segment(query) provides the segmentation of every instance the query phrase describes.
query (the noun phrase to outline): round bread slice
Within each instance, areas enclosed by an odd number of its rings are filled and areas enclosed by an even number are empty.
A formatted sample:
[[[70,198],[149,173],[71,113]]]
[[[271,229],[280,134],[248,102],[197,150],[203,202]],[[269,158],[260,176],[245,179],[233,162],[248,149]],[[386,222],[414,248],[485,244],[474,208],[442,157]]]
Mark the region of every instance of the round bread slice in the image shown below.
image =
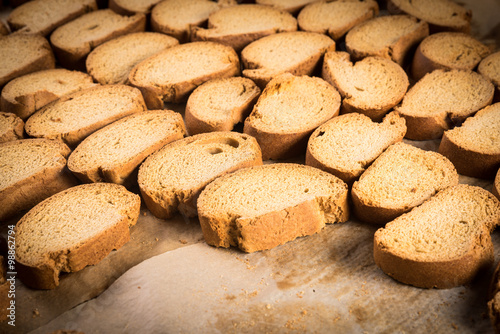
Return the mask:
[[[187,137],[169,144],[147,158],[139,168],[138,181],[142,196],[149,210],[157,217],[161,219],[171,218],[178,210],[183,216],[192,217],[197,216],[197,199],[202,189],[210,182],[220,176],[234,171],[241,168],[262,164],[261,151],[255,139],[250,136],[234,132],[210,132]]]
[[[218,79],[211,80],[197,87],[189,97],[185,109],[185,121],[187,130],[190,135],[207,132],[222,131],[231,131],[235,124],[242,122],[248,115],[253,107],[259,96],[261,91],[252,80],[242,77],[232,77],[228,78]]]
[[[492,83],[476,72],[464,70],[442,70],[438,69],[426,75],[413,86],[409,90],[403,99],[401,105],[394,108],[406,119],[407,130],[406,138],[414,140],[440,139],[445,131],[461,123],[467,118],[491,103],[494,95],[494,87]]]
[[[16,140],[24,138],[24,121],[16,115],[12,113],[0,112],[0,143]]]
[[[467,185],[457,185],[443,190],[418,207],[396,219],[377,231],[374,237],[374,255],[375,263],[388,275],[400,282],[422,288],[450,288],[468,283],[482,270],[491,267],[494,261],[493,246],[490,234],[499,223],[500,211],[500,202],[489,192],[479,187]]]
[[[256,3],[260,5],[264,5],[271,6],[277,9],[286,11],[295,14],[300,11],[303,7],[317,0],[255,0],[255,4]]]
[[[492,54],[485,58],[480,62],[478,66],[477,71],[485,77],[492,82],[495,87],[495,91],[494,102],[500,102],[500,51],[499,51]]]
[[[49,104],[34,114],[26,121],[25,130],[32,137],[41,137],[62,140],[71,147],[75,147],[86,137],[95,131],[125,116],[146,110],[146,106],[143,97],[138,89],[124,85],[100,85],[67,95]]]
[[[14,113],[24,120],[49,103],[63,96],[95,85],[91,76],[85,73],[77,71],[72,71],[60,68],[34,72],[17,78],[9,82],[3,89],[1,93],[0,104],[1,109],[5,111]]]
[[[67,158],[71,151],[66,145],[59,141],[44,139],[24,139],[0,143],[0,190],[0,221],[4,221],[8,218],[12,217],[32,208],[32,207],[48,197],[63,190],[76,185],[77,181],[66,167]]]
[[[405,95],[409,85],[409,81],[406,73],[401,66],[389,59],[378,57],[367,57],[353,64],[350,59],[350,55],[346,52],[338,52],[330,51],[325,54],[322,71],[322,77],[336,88],[343,98],[340,113],[346,113],[357,112],[365,115],[376,121],[382,120],[386,113],[399,103]]]
[[[353,185],[351,193],[355,216],[362,221],[377,224],[383,224],[394,219],[404,213],[421,204],[442,189],[458,184],[459,176],[452,163],[445,157],[438,153],[431,151],[426,151],[408,144],[401,142],[392,145],[373,162]]]
[[[128,75],[130,84],[140,89],[149,109],[162,109],[164,102],[183,102],[196,87],[211,79],[230,77],[240,74],[240,65],[238,56],[232,47],[213,42],[192,42],[171,47],[137,64]]]
[[[221,43],[232,47],[238,52],[252,42],[262,37],[281,32],[297,30],[297,20],[289,13],[269,6],[253,4],[242,4],[240,5],[224,7],[210,14],[208,21],[208,28],[193,27],[192,41],[211,41]]]
[[[468,34],[455,32],[441,32],[426,37],[419,45],[414,56],[411,68],[412,77],[418,81],[426,74],[436,69],[455,69],[472,70],[476,68],[480,61],[491,53],[490,49],[487,46]]]
[[[142,61],[166,49],[179,44],[178,40],[170,36],[163,34],[151,32],[139,32],[125,35],[118,37],[96,47],[88,56],[86,60],[86,64],[87,72],[98,82],[102,84],[124,84],[128,83],[128,76],[133,67]]]
[[[350,214],[347,199],[348,188],[344,182],[336,177],[313,167],[296,164],[277,163],[243,169],[219,178],[208,185],[202,192],[198,200],[198,213],[204,237],[208,244],[217,247],[226,247],[235,246],[246,252],[252,252],[272,248],[300,237],[319,233],[326,223],[346,222]]]
[[[290,73],[298,76],[303,75],[312,75],[319,65],[321,67],[321,62],[325,53],[330,50],[335,50],[335,42],[329,37],[323,34],[300,31],[295,32],[286,32],[270,35],[262,38],[250,44],[241,51],[241,59],[243,67],[242,75],[251,79],[262,89],[275,77],[284,73]]]
[[[410,50],[428,36],[429,32],[427,23],[409,15],[392,15],[390,16],[379,16],[364,22],[354,27],[346,34],[345,41],[347,50],[352,56],[354,60],[359,60],[368,56],[378,56],[390,59],[402,66],[406,63],[408,54]]]
[[[306,164],[326,171],[340,178],[350,186],[386,148],[395,143],[402,141],[406,131],[405,120],[392,111],[385,116],[382,123],[373,122],[369,117],[358,113],[352,113],[335,117],[318,127],[309,138],[305,160]]]
[[[158,4],[161,0],[109,0],[108,7],[117,13],[123,15],[133,15],[138,13],[143,14],[149,14],[154,6]]]
[[[156,110],[138,113],[125,117],[95,132],[83,140],[75,149],[68,158],[68,167],[82,182],[110,182],[130,186],[136,183],[137,179],[136,168],[142,163],[145,158],[170,142],[183,138],[186,133],[182,116],[178,113],[168,110]]]
[[[321,1],[316,1],[304,7],[300,12],[297,18],[298,24],[301,30],[326,34],[336,41],[345,35],[353,27],[378,15],[379,11],[378,3],[374,0],[345,0],[329,1],[323,0]]]
[[[96,183],[76,186],[54,195],[50,197],[33,208],[16,224],[16,267],[19,273],[19,277],[28,287],[40,289],[53,289],[59,285],[59,272],[76,272],[89,265],[96,265],[113,250],[119,248],[130,240],[129,227],[135,224],[139,216],[141,200],[139,196],[128,191],[123,186],[107,183]]]
[[[340,95],[335,88],[321,78],[305,76],[296,76],[286,73],[272,80],[265,88],[255,105],[253,110],[244,123],[244,132],[256,138],[262,150],[262,156],[264,160],[273,159],[283,159],[293,157],[305,153],[308,139],[311,134],[316,128],[330,119],[338,115],[340,106]]]
[[[500,167],[500,103],[496,103],[480,110],[472,117],[467,118],[464,123],[460,126],[444,132],[438,151],[449,159],[455,166],[459,174],[484,179],[493,179],[497,171]]]

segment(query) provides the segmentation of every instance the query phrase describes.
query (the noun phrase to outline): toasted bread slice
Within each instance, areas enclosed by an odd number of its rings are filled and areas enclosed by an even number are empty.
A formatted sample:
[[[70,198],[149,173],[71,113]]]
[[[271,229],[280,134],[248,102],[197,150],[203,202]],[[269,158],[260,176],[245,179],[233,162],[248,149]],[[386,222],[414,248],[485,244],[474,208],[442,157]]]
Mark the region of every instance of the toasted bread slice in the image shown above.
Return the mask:
[[[138,181],[141,193],[148,208],[156,217],[163,219],[171,218],[178,211],[185,216],[192,217],[197,215],[197,199],[200,193],[205,186],[219,176],[229,173],[241,168],[262,164],[261,151],[255,139],[250,136],[234,132],[212,132],[191,136],[167,145],[147,158],[139,169]]]
[[[216,179],[203,190],[198,200],[198,213],[205,241],[211,246],[226,247],[235,246],[246,252],[251,252],[273,248],[299,237],[311,235],[320,232],[326,223],[345,222],[349,216],[349,209],[347,201],[348,188],[344,182],[336,177],[313,167],[296,164],[277,163],[243,169]]]
[[[358,112],[365,115],[376,121],[380,121],[385,115],[390,110],[402,100],[406,93],[409,85],[409,81],[406,73],[401,66],[389,59],[378,57],[367,57],[353,64],[350,59],[350,55],[346,52],[336,52],[332,51],[325,54],[322,71],[322,77],[339,91],[343,99],[340,113]]]
[[[48,197],[63,190],[76,185],[77,181],[67,169],[66,165],[67,159],[71,151],[66,145],[59,141],[44,139],[24,139],[0,143],[0,171],[2,176],[0,180],[0,222],[31,208]]]
[[[209,41],[218,42],[232,47],[238,52],[252,42],[262,37],[281,32],[292,31],[297,31],[297,21],[290,13],[268,6],[253,4],[241,4],[243,5],[230,6],[222,8],[209,15],[208,22],[208,29],[197,27],[193,27],[192,41]]]
[[[16,115],[12,113],[0,112],[0,143],[14,140],[23,139],[24,137],[24,121]]]
[[[256,138],[262,150],[263,160],[274,159],[283,159],[305,154],[308,138],[316,128],[330,119],[338,115],[340,107],[340,95],[335,88],[321,78],[305,76],[296,76],[286,73],[272,80],[265,88],[254,107],[251,113],[244,122],[244,132]]]
[[[170,36],[158,33],[148,32],[139,32],[125,35],[115,38],[95,48],[88,56],[86,60],[86,64],[87,72],[98,82],[102,84],[124,84],[128,83],[128,76],[133,67],[142,61],[166,49],[179,44],[178,40]]]
[[[34,114],[26,121],[25,130],[32,137],[41,137],[62,140],[71,147],[75,147],[86,137],[95,131],[123,117],[146,110],[146,106],[143,97],[138,89],[124,85],[100,85],[67,95],[49,104]]]
[[[377,231],[374,238],[374,255],[375,263],[387,274],[396,280],[406,284],[424,288],[450,288],[468,283],[476,276],[479,271],[492,266],[494,261],[493,246],[490,235],[492,231],[500,222],[500,202],[489,192],[479,187],[467,185],[457,185],[443,190],[418,207],[396,219]]]
[[[247,117],[254,105],[260,95],[261,91],[252,80],[242,77],[229,77],[231,78],[215,79],[207,82],[195,89],[188,99],[185,110],[185,121],[187,130],[190,135],[207,132],[222,131],[231,131],[236,124],[242,122]]]
[[[133,15],[138,13],[141,14],[149,14],[156,4],[163,0],[110,0],[108,5],[110,9],[119,14],[124,15]]]
[[[174,46],[141,62],[133,68],[129,75],[130,84],[140,89],[149,109],[162,109],[164,102],[183,102],[196,87],[209,80],[219,78],[231,77],[240,74],[240,65],[238,55],[231,47],[213,42],[193,42]]]
[[[297,18],[298,24],[301,30],[327,34],[336,41],[342,37],[355,26],[378,15],[379,11],[378,3],[374,0],[342,0],[332,1],[323,0],[313,2],[304,7],[300,12]]]
[[[5,111],[14,113],[22,119],[25,120],[34,113],[49,103],[65,95],[91,87],[95,85],[91,76],[85,73],[77,71],[72,71],[61,68],[38,71],[24,75],[13,80],[8,83],[1,92],[0,103],[0,108]]]
[[[428,24],[413,17],[408,15],[393,15],[391,16],[379,16],[364,22],[354,27],[346,34],[345,41],[347,50],[352,56],[354,60],[358,60],[368,56],[378,56],[391,59],[402,66],[409,61],[408,55],[414,56],[411,49],[429,35]]]
[[[452,163],[445,157],[438,153],[431,151],[426,151],[408,144],[401,142],[392,145],[373,162],[353,185],[352,190],[352,197],[355,215],[362,221],[377,224],[383,224],[394,219],[404,213],[421,204],[440,190],[458,184],[459,178],[458,174]]]
[[[89,265],[96,265],[113,250],[119,248],[130,240],[129,228],[135,224],[138,218],[140,210],[140,197],[128,191],[123,186],[107,183],[92,183],[73,187],[52,196],[31,209],[16,225],[16,263],[20,279],[29,287],[40,289],[53,289],[59,285],[59,272],[76,272]]]
[[[494,102],[500,102],[500,51],[496,51],[498,52],[493,53],[481,61],[478,66],[477,71],[492,82],[495,87],[495,91]]]
[[[403,99],[401,105],[394,108],[406,119],[407,130],[406,138],[414,140],[425,140],[441,138],[444,132],[463,122],[468,117],[472,115],[492,102],[495,88],[491,82],[476,72],[464,70],[442,70],[438,69],[426,75],[413,86],[409,90]]]
[[[303,75],[312,75],[319,65],[320,67],[325,53],[330,50],[335,50],[335,42],[327,36],[322,34],[302,31],[295,32],[285,32],[264,37],[250,44],[241,51],[241,60],[244,68],[242,72],[243,76],[250,78],[262,89],[275,77],[280,74],[286,73],[290,73],[298,76]]]
[[[260,5],[264,5],[271,6],[277,9],[289,12],[292,14],[298,13],[303,7],[317,0],[255,0],[255,4],[256,3]]]
[[[500,102],[486,107],[477,112],[473,117],[469,117],[462,125],[453,129],[444,132],[439,148],[439,152],[448,158],[455,166],[459,174],[484,179],[493,179],[495,175],[500,167]]]
[[[350,186],[386,148],[395,143],[403,140],[406,128],[404,119],[393,112],[385,116],[382,123],[373,122],[369,117],[358,113],[352,113],[335,117],[318,127],[309,138],[306,154],[305,163],[328,172],[340,178]]]

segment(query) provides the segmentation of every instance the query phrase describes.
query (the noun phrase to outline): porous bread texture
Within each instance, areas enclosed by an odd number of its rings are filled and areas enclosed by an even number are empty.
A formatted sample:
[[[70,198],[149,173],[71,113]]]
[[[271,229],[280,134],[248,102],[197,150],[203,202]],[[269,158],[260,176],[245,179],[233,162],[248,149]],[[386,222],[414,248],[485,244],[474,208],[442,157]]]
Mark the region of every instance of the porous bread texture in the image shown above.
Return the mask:
[[[16,224],[16,267],[19,273],[19,278],[29,287],[39,289],[55,289],[59,284],[59,272],[76,272],[89,265],[96,265],[113,250],[119,248],[129,241],[130,235],[129,227],[135,224],[139,216],[141,200],[139,196],[128,191],[123,186],[107,183],[94,183],[75,186],[50,197],[33,208]]]
[[[275,77],[284,73],[290,73],[297,76],[304,75],[312,75],[313,73],[321,63],[326,52],[335,50],[335,42],[329,37],[323,34],[300,31],[294,32],[285,32],[267,36],[251,43],[241,51],[241,59],[243,67],[242,75],[251,79],[262,89]]]
[[[476,68],[480,61],[491,53],[490,48],[475,38],[465,33],[453,32],[443,32],[430,35],[423,40],[418,46],[412,61],[411,71],[413,79],[418,80],[422,78],[425,74],[431,72],[436,69],[455,69],[472,70]]]
[[[192,30],[196,26],[200,26],[208,20],[209,15],[219,9],[220,7],[216,2],[208,0],[164,0],[159,3],[152,9],[151,16],[151,30],[163,33],[174,37],[182,43],[191,41]]]
[[[68,159],[68,167],[82,182],[110,182],[130,186],[137,183],[136,168],[142,163],[145,158],[170,142],[183,138],[186,132],[183,120],[180,114],[170,110],[155,110],[132,114],[114,122],[90,135],[81,142],[70,155]]]
[[[129,81],[131,85],[140,88],[149,109],[162,109],[165,102],[184,102],[195,88],[208,80],[235,76],[240,74],[240,63],[237,53],[230,47],[219,43],[204,41],[206,42],[192,42],[171,47],[137,64],[129,74]]]
[[[14,113],[22,119],[25,120],[38,110],[53,101],[63,96],[95,85],[91,76],[83,72],[69,70],[60,68],[43,70],[24,75],[13,80],[6,84],[1,93],[0,102],[0,108],[5,111]]]
[[[345,222],[349,217],[349,209],[347,201],[348,188],[344,182],[336,177],[313,167],[297,164],[277,163],[243,169],[216,179],[203,190],[198,200],[198,214],[205,240],[210,246],[225,247],[235,246],[246,252],[252,252],[269,249],[300,237],[319,233],[326,223]]]
[[[458,184],[459,176],[453,164],[444,156],[436,152],[424,150],[403,142],[399,142],[390,146],[373,162],[353,185],[351,191],[354,213],[362,221],[375,224],[383,224],[394,219],[404,213],[421,204],[442,189]]]
[[[470,33],[470,27],[472,15],[472,11],[453,1],[449,0],[387,0],[387,7],[390,14],[398,14],[405,13],[416,17],[421,20],[429,22],[431,34],[442,31],[454,31],[466,33]]]
[[[193,27],[192,34],[192,41],[212,41],[221,43],[232,47],[238,52],[252,42],[266,36],[277,33],[297,30],[297,20],[288,12],[279,10],[270,6],[251,4],[242,4],[240,5],[224,7],[210,14],[208,20],[208,28]]]
[[[481,75],[475,72],[466,70],[442,70],[438,69],[426,75],[408,90],[400,105],[394,109],[405,118],[407,127],[406,138],[414,140],[425,140],[441,138],[444,132],[463,122],[467,118],[491,103],[494,95],[494,85]]]
[[[301,30],[320,33],[327,34],[333,39],[337,41],[347,33],[351,29],[355,26],[378,15],[379,11],[378,3],[374,0],[345,0],[329,1],[324,0],[313,2],[304,7],[297,16],[298,25]]]
[[[347,50],[356,61],[368,56],[378,56],[390,59],[402,66],[407,62],[407,56],[413,47],[417,45],[426,37],[430,34],[427,23],[409,15],[393,15],[389,16],[379,16],[366,21],[354,27],[346,34],[345,41]]]
[[[477,70],[478,72],[492,82],[495,87],[495,91],[494,102],[500,102],[500,51],[496,51],[498,52],[493,53],[482,60],[479,64]]]
[[[500,169],[499,169],[496,174],[493,185],[492,192],[500,201]]]
[[[490,234],[499,223],[500,211],[500,202],[489,192],[479,187],[461,184],[456,186],[446,188],[421,205],[389,223],[375,233],[374,242],[374,255],[375,263],[388,275],[400,282],[422,288],[450,288],[468,283],[482,270],[491,267],[494,260],[493,247]]]
[[[463,124],[450,130],[444,132],[438,151],[440,153],[448,158],[455,166],[459,174],[484,179],[493,179],[500,166],[500,103],[496,103],[479,110],[474,116],[467,118]]]
[[[173,37],[164,34],[151,32],[139,32],[125,35],[118,37],[96,47],[88,56],[86,60],[86,64],[87,72],[98,82],[102,84],[124,84],[128,83],[128,76],[133,67],[142,61],[166,49],[179,44],[179,41]]]
[[[55,68],[55,58],[49,42],[43,36],[35,34],[25,34],[17,33],[4,36],[0,36],[0,66],[0,89],[11,80],[17,77],[40,70]],[[23,58],[18,56],[23,54]]]
[[[24,121],[16,115],[12,113],[2,112],[0,110],[0,143],[16,140],[24,138]]]
[[[133,15],[137,13],[145,14],[149,14],[155,5],[156,5],[163,0],[109,0],[108,7],[118,14],[125,15]]]
[[[50,103],[35,113],[26,121],[25,128],[28,135],[32,137],[41,137],[61,140],[71,147],[75,147],[86,137],[95,131],[121,118],[147,109],[140,91],[136,88],[124,85],[99,85],[66,95],[57,100]]]
[[[255,3],[261,5],[271,6],[277,9],[289,12],[293,14],[295,14],[309,4],[318,0],[255,0]]]
[[[88,12],[97,10],[96,0],[35,0],[24,3],[13,9],[7,17],[7,21],[12,31],[19,31],[23,33],[38,33],[44,36],[48,36],[54,29]]]
[[[305,153],[308,138],[316,128],[330,119],[338,115],[340,107],[340,95],[336,89],[321,78],[305,76],[296,76],[286,73],[275,77],[266,87],[258,99],[252,111],[244,123],[244,132],[256,138],[262,150],[262,156],[264,160],[273,159],[285,159]]]
[[[500,332],[500,271],[500,262],[495,269],[491,279],[487,305],[488,307],[488,313],[490,321],[496,333]]]
[[[85,61],[87,56],[94,48],[103,43],[117,37],[130,33],[144,31],[146,24],[146,19],[144,14],[136,14],[132,16],[123,16],[116,13],[110,9],[101,9],[83,15],[59,27],[51,34],[50,39],[54,52],[59,63],[65,68],[85,70]]]
[[[250,112],[261,93],[260,89],[252,80],[242,77],[232,77],[228,78],[218,79],[211,80],[197,87],[190,95],[187,101],[185,109],[185,121],[187,130],[190,135],[207,132],[222,131],[231,131],[237,123],[243,122]]]
[[[225,174],[233,172],[241,168],[257,165],[262,165],[261,151],[257,142],[254,138],[245,134],[233,132],[210,132],[187,137],[169,144],[147,158],[139,168],[138,181],[141,194],[149,210],[157,217],[161,219],[169,219],[178,211],[184,216],[193,217],[197,215],[197,199],[201,191],[208,183]]]
[[[374,122],[367,116],[357,113],[346,114],[333,118],[317,128],[310,137],[308,142],[305,160],[305,164],[321,169],[338,177],[350,186],[386,148],[395,143],[403,140],[406,129],[404,118],[392,112],[385,116],[381,123]]]
[[[353,64],[348,53],[339,51],[330,51],[325,54],[322,69],[322,77],[336,88],[342,96],[341,114],[355,112],[363,114],[375,121],[380,121],[386,114],[390,110],[402,100],[407,91],[409,84],[408,76],[401,66],[389,59],[378,57],[367,57]]]
[[[59,141],[44,139],[23,139],[1,143],[0,147],[0,191],[0,221],[3,221],[28,209],[50,196],[54,194],[77,184],[76,180],[66,167],[67,158],[71,151],[66,145]]]

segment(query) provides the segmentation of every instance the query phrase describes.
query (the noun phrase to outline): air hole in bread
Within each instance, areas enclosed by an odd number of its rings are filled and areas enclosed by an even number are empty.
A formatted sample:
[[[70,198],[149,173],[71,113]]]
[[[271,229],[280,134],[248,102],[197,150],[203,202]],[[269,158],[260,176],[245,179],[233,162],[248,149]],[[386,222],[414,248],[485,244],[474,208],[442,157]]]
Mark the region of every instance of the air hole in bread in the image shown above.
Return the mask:
[[[230,138],[213,138],[215,139],[211,139],[198,141],[193,142],[193,144],[200,145],[207,145],[213,143],[231,146],[231,147],[236,148],[238,148],[240,144],[236,139]]]
[[[95,25],[88,27],[87,30],[93,30],[99,27],[99,25]]]
[[[325,131],[320,131],[317,136],[318,137],[320,137],[324,135],[325,133]]]
[[[207,148],[206,150],[209,154],[213,155],[218,154],[223,152],[224,151],[220,148],[216,147],[210,147],[212,148]]]
[[[309,190],[307,187],[305,190],[304,188],[304,193],[308,193],[309,191]]]

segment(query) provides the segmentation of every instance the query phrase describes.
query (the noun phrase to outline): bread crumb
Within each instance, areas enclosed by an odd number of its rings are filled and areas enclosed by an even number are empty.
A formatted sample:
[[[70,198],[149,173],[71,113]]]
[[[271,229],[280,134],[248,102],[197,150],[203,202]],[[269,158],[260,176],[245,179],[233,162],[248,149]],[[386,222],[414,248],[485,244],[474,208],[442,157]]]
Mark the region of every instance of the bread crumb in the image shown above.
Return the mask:
[[[33,316],[31,317],[35,318],[40,316],[40,313],[38,309],[36,307],[33,311]]]
[[[181,239],[178,241],[182,244],[187,244],[187,240],[183,239]]]
[[[143,216],[147,216],[147,212],[145,210],[143,213]]]
[[[141,289],[141,286],[136,287],[139,289]]]
[[[454,330],[458,330],[458,326],[454,323],[452,323],[451,326]]]
[[[155,238],[155,241],[159,241],[159,239],[157,238]]]

